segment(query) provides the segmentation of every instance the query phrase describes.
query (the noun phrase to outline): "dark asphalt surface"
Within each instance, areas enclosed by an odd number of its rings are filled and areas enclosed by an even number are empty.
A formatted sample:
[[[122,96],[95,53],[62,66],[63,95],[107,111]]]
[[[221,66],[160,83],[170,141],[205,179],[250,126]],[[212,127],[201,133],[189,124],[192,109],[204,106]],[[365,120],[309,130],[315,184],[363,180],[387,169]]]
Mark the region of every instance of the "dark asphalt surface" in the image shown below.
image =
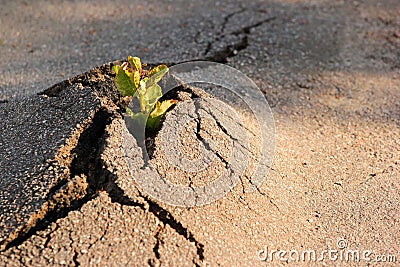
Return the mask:
[[[60,1],[53,2],[5,1],[0,12],[1,25],[0,32],[2,43],[0,47],[1,58],[0,69],[0,99],[34,93],[63,79],[74,76],[104,63],[125,58],[129,54],[141,57],[144,62],[177,62],[195,59],[204,59],[210,56],[218,49],[224,50],[227,44],[234,46],[240,42],[240,36],[235,34],[224,36],[226,30],[235,31],[269,17],[271,14],[257,13],[233,23],[240,26],[235,28],[225,27],[226,21],[234,13],[250,5],[237,2],[228,3],[205,1],[200,2],[176,1],[148,1],[144,3],[140,1],[120,1],[114,4],[106,1],[72,3]],[[216,39],[227,39],[222,42],[216,42]],[[263,9],[262,5],[250,4]],[[20,16],[21,11],[25,16]]]
[[[83,126],[89,122],[96,109],[100,108],[100,102],[90,88],[82,89],[76,85],[70,87],[58,97],[37,96],[25,97],[3,104],[0,113],[0,147],[0,169],[1,175],[0,186],[1,190],[0,197],[0,221],[3,227],[0,236],[1,242],[18,228],[26,226],[31,216],[41,210],[43,206],[57,191],[53,188],[63,181],[71,179],[66,171],[68,164],[62,160],[57,160],[57,154],[60,158],[60,148],[67,143],[68,139],[72,139],[79,124]],[[68,161],[65,157],[64,161]]]
[[[113,82],[109,77],[110,65],[104,65],[104,72],[87,72],[70,81],[60,83],[37,95],[25,96],[11,99],[2,105],[0,112],[0,144],[2,148],[0,152],[0,166],[1,174],[0,187],[0,222],[3,226],[0,238],[2,249],[10,241],[25,233],[38,224],[39,220],[45,219],[45,214],[70,206],[72,201],[86,194],[88,173],[91,158],[96,157],[97,145],[97,139],[101,138],[106,123],[112,112],[110,103],[118,103],[118,97],[113,86]]]

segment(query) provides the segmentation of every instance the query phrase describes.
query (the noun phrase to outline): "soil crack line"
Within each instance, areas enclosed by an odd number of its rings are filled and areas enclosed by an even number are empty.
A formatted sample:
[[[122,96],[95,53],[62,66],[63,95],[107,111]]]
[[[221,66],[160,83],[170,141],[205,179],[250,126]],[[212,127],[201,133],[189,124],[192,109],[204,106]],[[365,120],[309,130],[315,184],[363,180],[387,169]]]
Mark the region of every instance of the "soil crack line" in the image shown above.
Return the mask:
[[[185,239],[194,244],[200,262],[204,261],[204,245],[195,239],[194,235],[175,218],[173,216],[170,212],[163,208],[146,196],[142,196],[145,201],[149,204],[149,211],[153,214],[162,222],[166,225],[168,225],[177,233],[185,238]]]
[[[277,18],[275,17],[270,17],[253,24],[243,27],[239,30],[228,33],[224,33],[226,27],[230,20],[233,16],[241,13],[246,11],[248,9],[244,8],[239,11],[230,14],[225,17],[221,27],[220,33],[213,41],[209,41],[206,48],[204,53],[205,57],[205,60],[208,60],[220,63],[228,63],[228,59],[233,57],[237,55],[241,51],[247,48],[249,44],[248,37],[251,33],[251,29],[258,27]],[[212,44],[218,42],[222,40],[229,35],[233,35],[237,37],[240,37],[238,41],[231,45],[228,45],[221,49],[212,52]],[[211,55],[207,55],[211,53]]]

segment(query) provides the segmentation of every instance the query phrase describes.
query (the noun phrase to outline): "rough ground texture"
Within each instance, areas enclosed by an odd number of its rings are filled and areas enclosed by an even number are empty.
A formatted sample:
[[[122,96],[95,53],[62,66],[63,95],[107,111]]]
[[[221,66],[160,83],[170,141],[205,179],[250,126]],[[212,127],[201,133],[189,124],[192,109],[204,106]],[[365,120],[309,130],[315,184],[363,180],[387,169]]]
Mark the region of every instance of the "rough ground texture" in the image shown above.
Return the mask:
[[[0,254],[0,262],[12,266],[48,264],[53,265],[180,265],[262,266],[271,262],[259,262],[258,251],[267,247],[271,250],[311,249],[321,251],[329,246],[335,249],[338,238],[347,240],[349,249],[373,250],[375,255],[400,255],[400,187],[400,103],[400,32],[400,5],[397,0],[375,1],[322,1],[282,0],[242,2],[180,1],[115,2],[7,1],[0,10],[0,79],[1,169],[2,239],[14,230],[16,221],[28,226],[32,222],[24,216],[42,208],[44,203],[60,203],[50,196],[60,194],[63,205],[51,208],[63,211],[40,222],[38,228],[24,234],[29,228],[20,229],[21,237]],[[61,168],[58,176],[45,176],[40,173],[49,170],[52,163],[69,165],[67,160],[57,161],[61,146],[82,133],[75,127],[78,122],[85,131],[96,118],[90,111],[90,105],[110,108],[111,104],[101,96],[94,94],[88,85],[62,85],[69,88],[63,99],[68,100],[70,94],[84,93],[71,109],[92,100],[87,110],[81,109],[73,115],[62,112],[63,120],[44,122],[38,119],[56,117],[58,106],[69,105],[51,97],[31,96],[54,84],[99,65],[134,53],[147,62],[177,63],[195,59],[206,59],[229,64],[251,77],[264,93],[274,111],[277,139],[274,165],[259,192],[244,195],[239,185],[222,200],[203,207],[187,209],[169,206],[152,200],[134,185],[118,178],[129,177],[128,170],[120,167],[118,155],[123,139],[117,136],[108,139],[107,132],[124,132],[124,124],[117,117],[100,132],[105,133],[92,148],[103,174],[91,173],[89,167],[78,167],[77,181]],[[81,192],[64,194],[66,189],[59,182],[66,177],[77,188],[88,194],[88,187],[98,190],[71,206],[65,195],[78,199]],[[32,124],[24,123],[25,117],[17,113],[37,106],[36,102],[52,110],[48,115],[36,112]],[[25,179],[11,187],[30,189],[34,191],[15,191],[19,203],[10,204],[9,187],[2,186],[18,174]],[[9,162],[18,154],[24,155],[21,167]],[[48,146],[43,147],[37,128],[43,129]],[[38,187],[24,181],[34,176],[38,177]],[[22,133],[30,131],[38,137],[30,141]],[[14,211],[24,215],[17,220],[9,218]],[[103,181],[93,183],[86,177],[102,177]],[[288,262],[296,267],[308,262]],[[325,260],[326,265],[341,264]],[[128,196],[121,189],[125,183]],[[12,205],[24,208],[15,210]]]
[[[54,86],[38,95],[22,97],[3,104],[1,111],[1,137],[0,141],[2,145],[0,166],[2,171],[0,203],[2,208],[0,220],[3,226],[0,239],[0,243],[3,249],[12,241],[22,237],[34,227],[38,227],[65,209],[78,205],[79,200],[92,190],[88,184],[94,175],[95,161],[99,148],[99,141],[106,125],[118,108],[120,101],[111,77],[110,65],[105,65],[100,68],[83,74]]]

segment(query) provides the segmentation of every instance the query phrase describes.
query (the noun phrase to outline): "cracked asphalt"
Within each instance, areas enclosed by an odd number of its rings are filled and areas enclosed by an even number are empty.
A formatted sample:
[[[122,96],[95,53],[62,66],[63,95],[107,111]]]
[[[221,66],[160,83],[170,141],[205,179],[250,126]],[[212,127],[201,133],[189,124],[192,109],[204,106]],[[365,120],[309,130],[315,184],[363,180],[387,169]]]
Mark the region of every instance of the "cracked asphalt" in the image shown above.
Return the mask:
[[[319,252],[329,247],[337,249],[337,240],[346,240],[348,250],[373,250],[373,256],[395,255],[400,262],[400,165],[400,3],[396,0],[329,1],[325,0],[225,1],[29,1],[2,1],[0,12],[0,158],[1,242],[17,228],[20,232],[0,255],[0,264],[6,266],[105,266],[264,266],[269,264],[308,265],[314,262],[258,258],[260,250],[298,250],[313,249]],[[109,77],[103,73],[90,83],[91,75],[80,76],[71,84],[61,82],[105,63],[126,58],[128,54],[139,56],[144,62],[173,64],[193,60],[211,60],[235,67],[254,80],[264,94],[273,110],[276,130],[276,149],[274,163],[259,191],[249,194],[237,186],[221,200],[205,206],[187,209],[159,203],[140,191],[139,187],[126,178],[131,176],[123,160],[121,136],[113,134],[123,129],[123,123],[114,116],[120,99],[109,99],[106,92]],[[38,167],[48,164],[46,160],[63,162],[72,174],[60,172],[65,176],[41,176]],[[85,136],[68,145],[82,161],[62,160],[56,155],[64,155],[61,145],[74,137]],[[31,221],[29,213],[48,210],[42,205],[49,202],[63,205],[48,205],[54,212]],[[327,265],[347,264],[357,266],[357,262],[341,262],[324,259]],[[78,94],[95,88],[100,89],[75,102]],[[74,94],[74,85],[85,89]],[[51,86],[46,95],[36,95]],[[112,121],[103,122],[111,115]]]

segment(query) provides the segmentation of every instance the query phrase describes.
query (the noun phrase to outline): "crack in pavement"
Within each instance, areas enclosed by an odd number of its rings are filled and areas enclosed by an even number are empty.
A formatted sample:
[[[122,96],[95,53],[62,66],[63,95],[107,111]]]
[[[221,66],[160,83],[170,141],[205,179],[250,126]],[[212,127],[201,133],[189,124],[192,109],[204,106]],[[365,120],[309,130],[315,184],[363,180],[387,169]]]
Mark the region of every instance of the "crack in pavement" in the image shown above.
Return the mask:
[[[69,211],[80,210],[82,206],[97,196],[98,190],[102,190],[104,186],[112,201],[125,205],[137,206],[152,213],[165,225],[169,225],[173,230],[195,246],[198,259],[193,263],[197,265],[204,260],[204,245],[198,241],[190,231],[167,210],[147,197],[141,196],[145,203],[135,202],[125,195],[124,191],[115,184],[109,183],[106,179],[101,159],[102,149],[100,145],[105,139],[105,128],[118,115],[113,111],[103,104],[100,109],[96,110],[91,120],[82,132],[78,136],[78,142],[71,152],[74,156],[68,168],[68,176],[54,184],[46,196],[46,200],[52,202],[52,207],[44,211],[44,216],[31,225],[27,231],[22,231],[12,240],[6,244],[6,250],[22,243],[32,236],[37,235],[38,231],[43,230],[55,222],[55,229],[45,235],[45,248],[49,244],[52,238],[51,234],[59,228],[56,220],[68,216]],[[270,18],[254,24],[246,26],[237,31],[226,34],[225,32],[235,15],[245,12],[247,8],[243,8],[225,16],[215,39],[207,44],[204,60],[211,60],[216,62],[227,63],[229,58],[235,55],[248,46],[248,36],[252,28],[257,27],[271,20]],[[72,85],[79,85],[82,89],[87,87],[96,88],[94,94],[99,98],[104,97],[108,99],[119,108],[122,101],[119,96],[109,94],[109,89],[103,81],[111,79],[109,66],[100,66],[97,70],[92,70],[57,84],[38,94],[52,98],[61,97],[64,89]],[[62,195],[57,195],[64,190],[75,190],[77,185],[73,183],[74,179],[79,182],[86,183],[84,195],[70,195],[71,199],[65,200]],[[212,151],[230,170],[228,161],[216,151],[212,149],[210,144],[200,136],[200,128],[201,121],[197,121],[197,137],[207,149]],[[221,50],[213,51],[213,43],[217,41],[226,42],[227,35],[234,35],[240,39],[232,45],[227,45]],[[65,111],[74,103],[61,101],[55,108]],[[225,134],[235,140],[219,122],[213,116],[216,123]],[[78,266],[78,251],[74,251],[73,262]],[[156,235],[157,240],[155,251],[159,245],[160,230]],[[9,102],[7,100],[0,100],[0,104]],[[167,63],[167,65],[173,65],[179,63]],[[159,251],[156,257],[160,258]],[[218,24],[215,27],[217,31]]]
[[[195,239],[194,235],[175,218],[171,213],[146,196],[142,196],[149,205],[149,211],[156,216],[159,220],[165,224],[170,226],[175,232],[182,236],[187,240],[195,245],[197,254],[201,263],[204,259],[204,245]]]
[[[78,266],[80,266],[80,264],[78,260],[79,253],[75,250],[77,249],[73,249],[74,253],[72,260],[75,265],[75,267]]]
[[[108,194],[112,201],[123,205],[139,207],[141,209],[146,212],[150,212],[160,221],[165,225],[169,226],[178,234],[184,237],[188,241],[194,245],[196,249],[196,253],[200,262],[204,261],[204,245],[195,239],[194,235],[185,227],[167,210],[163,208],[158,204],[147,196],[143,195],[139,190],[139,196],[143,201],[143,203],[133,200],[125,195],[124,191],[113,181],[109,180],[106,185],[101,185]],[[109,177],[109,173],[102,173],[103,176]],[[107,169],[103,169],[104,172],[109,172]]]
[[[242,13],[248,9],[246,8],[241,7],[240,10],[233,12],[225,16],[220,30],[219,33],[219,35],[222,35],[224,33],[226,26],[231,18],[235,15]]]
[[[252,29],[260,26],[266,23],[268,23],[276,19],[276,16],[269,17],[258,22],[254,23],[250,25],[244,26],[238,30],[227,33],[224,33],[226,27],[234,16],[250,9],[246,8],[243,8],[238,11],[236,11],[225,16],[220,28],[215,38],[207,42],[206,46],[203,53],[202,52],[203,56],[189,60],[171,62],[167,62],[151,63],[155,65],[164,64],[170,67],[171,66],[180,64],[185,63],[197,61],[211,61],[224,64],[229,62],[229,59],[237,55],[240,51],[244,50],[248,47],[249,43],[248,37],[251,33]],[[219,42],[223,42],[227,37],[232,35],[240,39],[235,42],[224,46],[220,49],[213,50],[213,44]],[[256,10],[256,12],[264,13],[262,10]],[[198,38],[200,32],[194,37]]]
[[[274,16],[267,18],[259,22],[252,24],[248,26],[246,26],[237,31],[232,32],[231,34],[237,35],[244,34],[250,34],[251,29],[258,27],[265,23],[270,22],[276,19],[276,17]]]
[[[222,163],[224,163],[226,167],[230,169],[230,165],[228,161],[217,151],[211,147],[211,144],[204,139],[201,135],[200,133],[201,129],[201,115],[199,112],[200,106],[198,102],[194,102],[195,110],[197,117],[196,119],[195,117],[196,126],[196,130],[195,134],[197,138],[203,145],[206,150],[210,151],[220,159]],[[215,117],[213,117],[215,121],[216,121]]]
[[[239,14],[247,10],[246,8],[242,8],[238,11],[236,11],[229,14],[224,17],[220,29],[216,35],[216,39],[215,37],[214,40],[210,41],[207,42],[207,46],[204,52],[204,55],[206,55],[211,51],[213,42],[219,41],[222,38],[220,37],[224,37],[224,33],[226,26],[227,25],[229,21],[234,15]]]
[[[196,253],[201,263],[204,259],[204,245],[195,239],[194,235],[185,227],[167,210],[163,208],[158,204],[145,195],[143,195],[139,192],[145,203],[140,203],[132,200],[126,196],[122,196],[118,193],[117,194],[114,192],[123,192],[115,183],[112,187],[114,191],[107,191],[112,201],[116,202],[122,205],[134,206],[138,207],[144,211],[148,211],[152,213],[155,217],[165,225],[170,226],[175,232],[183,237],[188,241],[194,245],[196,249]]]
[[[245,26],[238,30],[228,33],[224,33],[226,26],[229,22],[232,17],[238,14],[245,12],[248,8],[243,8],[240,10],[232,13],[225,16],[224,20],[222,24],[220,32],[214,40],[208,42],[204,53],[205,57],[205,60],[208,60],[220,63],[228,63],[230,58],[234,57],[241,51],[247,48],[249,44],[248,37],[251,33],[251,29],[261,26],[261,25],[276,19],[276,17],[270,17],[253,24]],[[227,45],[221,49],[212,52],[212,44],[220,41],[230,35],[233,35],[240,38],[239,40],[230,45]]]
[[[252,152],[249,148],[240,142],[240,140],[233,136],[228,131],[221,123],[216,116],[212,111],[208,111],[208,113],[214,120],[217,125],[223,132],[227,136],[236,144],[237,144],[251,154]],[[211,148],[209,143],[202,138],[200,134],[200,128],[201,120],[196,119],[197,126],[197,130],[196,135],[198,140],[202,142],[206,149],[214,153],[219,159],[225,163],[228,168],[228,162],[225,161],[219,153],[215,151]],[[254,182],[245,175],[240,178],[243,193],[245,193],[245,189],[243,179],[245,178],[255,189],[260,195],[265,195]],[[260,162],[259,158],[255,158],[251,155],[249,156],[254,160],[260,165],[265,166],[271,170],[271,167],[264,163]],[[239,125],[249,131],[249,129],[240,123],[236,122],[234,118],[230,116],[227,116]],[[196,107],[196,111],[198,118],[199,116],[198,111],[199,107],[195,103]],[[231,169],[231,174],[235,173]],[[251,133],[255,135],[252,131]],[[218,111],[222,112],[221,110]]]
[[[109,195],[112,201],[123,205],[136,206],[140,208],[144,211],[149,211],[165,225],[169,225],[176,233],[182,236],[188,241],[193,244],[196,250],[197,259],[193,259],[197,266],[201,266],[201,263],[204,259],[204,245],[195,239],[194,235],[185,227],[168,211],[147,197],[141,196],[144,200],[144,203],[136,202],[128,198],[120,188],[115,184],[110,184],[110,181],[106,181],[106,174],[107,170],[102,167],[101,155],[102,151],[101,143],[105,141],[105,127],[108,125],[115,114],[109,114],[107,110],[103,110],[96,113],[91,125],[81,134],[77,147],[75,149],[76,155],[70,168],[70,172],[71,176],[85,175],[87,183],[89,184],[87,193],[83,198],[71,201],[69,206],[63,208],[48,212],[45,217],[41,220],[25,234],[19,236],[7,245],[6,250],[16,246],[22,243],[32,236],[37,235],[38,231],[43,230],[58,219],[66,217],[70,211],[78,210],[85,204],[96,197],[98,190],[105,190]],[[76,250],[72,260],[76,266],[80,266],[78,260],[79,254]],[[45,247],[49,244],[52,238],[51,235],[55,230],[53,230],[46,235]],[[62,184],[57,184],[51,195],[56,194],[58,188],[62,188],[66,181],[62,181]],[[56,229],[59,227],[56,222]]]
[[[201,135],[200,133],[201,129],[201,119],[196,119],[196,130],[195,134],[198,140],[202,143],[206,150],[210,151],[211,152],[215,155],[225,164],[226,168],[229,168],[230,164],[229,163],[219,152],[212,148],[210,143],[205,140]]]
[[[152,250],[153,250],[153,252],[157,261],[161,264],[160,260],[161,258],[160,252],[158,251],[160,246],[160,243],[163,244],[163,242],[160,237],[160,232],[161,234],[162,228],[160,227],[158,227],[154,236],[154,237],[156,240],[156,242]],[[150,266],[157,266],[153,261],[153,259],[149,259],[148,262]]]

